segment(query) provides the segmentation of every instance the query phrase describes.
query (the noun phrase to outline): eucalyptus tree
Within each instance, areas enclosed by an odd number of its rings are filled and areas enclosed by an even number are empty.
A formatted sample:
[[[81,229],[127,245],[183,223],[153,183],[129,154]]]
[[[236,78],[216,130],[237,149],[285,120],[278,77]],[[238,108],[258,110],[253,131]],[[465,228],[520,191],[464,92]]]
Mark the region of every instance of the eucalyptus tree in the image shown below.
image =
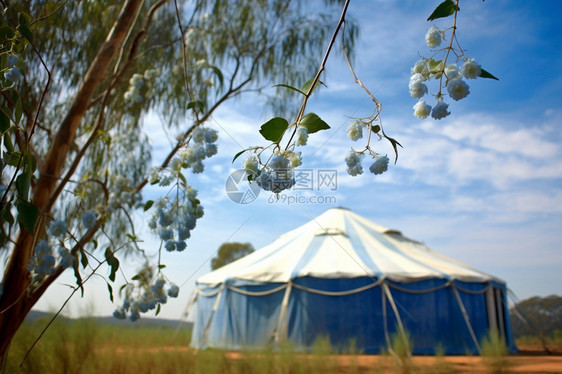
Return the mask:
[[[177,296],[178,287],[164,278],[164,264],[152,261],[147,248],[142,248],[131,217],[136,209],[152,215],[151,226],[161,238],[163,245],[159,250],[182,251],[203,210],[195,189],[190,186],[190,179],[204,170],[204,159],[216,153],[217,132],[204,126],[211,115],[225,102],[240,95],[282,82],[300,84],[312,76],[340,15],[341,1],[328,1],[313,10],[305,1],[275,0],[199,0],[195,1],[159,0],[85,0],[81,1],[3,0],[0,4],[3,15],[0,27],[0,129],[2,136],[0,239],[4,270],[0,290],[0,355],[5,359],[11,339],[34,304],[64,271],[73,271],[76,279],[75,292],[83,293],[89,278],[100,269],[109,269],[107,280],[109,296],[113,302],[113,282],[127,255],[144,257],[147,265],[133,277],[121,291],[125,303],[114,315],[136,319],[144,311],[160,308],[167,298]],[[141,130],[148,113],[157,113],[176,140],[164,158],[153,161],[149,135]],[[151,183],[170,186],[175,192],[156,201],[143,201],[142,190]],[[271,105],[279,110],[293,91],[279,86],[279,94]],[[350,49],[358,29],[348,23],[346,42]]]

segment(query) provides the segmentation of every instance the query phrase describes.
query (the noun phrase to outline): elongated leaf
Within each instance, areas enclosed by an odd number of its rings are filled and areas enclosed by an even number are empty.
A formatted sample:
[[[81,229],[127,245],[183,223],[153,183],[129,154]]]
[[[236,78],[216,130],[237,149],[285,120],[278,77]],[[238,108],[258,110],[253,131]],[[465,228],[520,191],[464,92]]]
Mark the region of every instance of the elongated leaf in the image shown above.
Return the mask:
[[[204,111],[204,104],[202,101],[198,100],[194,101],[190,101],[187,105],[187,109],[191,109],[195,111],[197,111],[201,113]]]
[[[309,134],[315,133],[316,132],[322,130],[330,129],[330,126],[325,122],[317,115],[314,113],[309,113],[302,117],[299,125],[306,128]]]
[[[15,35],[15,34],[12,28],[6,25],[4,25],[0,27],[0,38],[3,39],[10,39],[14,37]]]
[[[456,8],[455,3],[451,0],[446,0],[437,6],[437,7],[433,12],[428,18],[427,21],[432,21],[439,18],[444,18],[450,16],[455,12]]]
[[[74,261],[74,263],[73,268],[77,286],[80,288],[82,297],[84,296],[84,292],[83,283],[80,273],[77,261]]]
[[[153,200],[148,200],[144,205],[144,211],[145,211],[149,210],[152,206],[154,202]]]
[[[17,218],[19,222],[23,225],[28,232],[33,233],[35,224],[39,215],[39,211],[37,207],[27,201],[20,198],[16,204],[16,208],[18,212],[18,216]]]
[[[19,14],[18,12],[18,21],[20,25],[29,25],[30,21],[31,23],[31,18],[28,14],[24,12],[20,12]]]
[[[293,90],[305,96],[306,96],[306,93],[296,88],[289,85],[283,84],[279,84],[274,86],[275,87],[283,87],[287,88],[291,90]]]
[[[19,175],[16,179],[16,187],[17,193],[19,198],[26,201],[28,200],[29,193],[31,182],[32,174],[31,170],[24,170],[24,172]]]
[[[106,282],[109,294],[110,301],[112,302],[114,301],[113,294],[113,290],[111,285],[107,282]]]
[[[22,108],[21,96],[17,95],[17,99],[14,113],[15,115],[15,123],[18,124],[19,124],[20,121],[23,113]]]
[[[119,267],[119,261],[114,255],[111,249],[112,248],[108,246],[106,249],[105,253],[105,257],[107,262],[110,267],[110,273],[109,278],[113,283],[115,280],[115,276],[117,271]]]
[[[492,75],[492,74],[485,70],[481,68],[481,70],[480,77],[484,78],[495,79],[493,80],[498,80],[500,79],[496,77]]]
[[[33,42],[33,35],[27,26],[28,25],[19,24],[17,27],[18,32],[26,39],[30,42]]]
[[[308,92],[314,80],[314,78],[313,78],[304,83],[304,84],[301,89],[302,92],[306,95]],[[321,84],[327,87],[322,81],[318,80],[317,80],[310,94]]]
[[[81,257],[81,259],[80,260],[83,267],[84,268],[86,268],[88,264],[88,260],[87,255],[83,250],[80,251]]]
[[[233,159],[232,162],[233,164],[235,160],[245,152],[249,150],[250,149],[245,149],[237,153],[236,154]]]
[[[280,141],[284,133],[288,127],[288,122],[286,119],[279,117],[275,117],[270,120],[262,125],[259,131],[265,139],[274,142]]]
[[[223,75],[221,71],[218,67],[214,66],[210,66],[213,71],[219,80],[220,84],[220,88],[221,86],[222,88],[224,81]]]
[[[0,133],[2,133],[2,134],[7,131],[10,127],[10,122],[9,117],[6,116],[3,111],[0,111]]]

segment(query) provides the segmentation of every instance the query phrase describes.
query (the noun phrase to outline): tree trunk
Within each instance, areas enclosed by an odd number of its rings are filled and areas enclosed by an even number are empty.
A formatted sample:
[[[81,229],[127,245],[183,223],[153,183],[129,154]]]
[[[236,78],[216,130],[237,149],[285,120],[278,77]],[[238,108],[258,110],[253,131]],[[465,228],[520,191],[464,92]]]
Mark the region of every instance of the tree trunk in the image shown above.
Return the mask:
[[[43,233],[45,224],[41,217],[47,217],[52,207],[52,195],[56,188],[64,168],[67,157],[79,125],[96,91],[106,76],[111,73],[111,62],[117,55],[122,47],[129,32],[134,25],[136,13],[143,4],[143,0],[128,0],[124,5],[119,16],[88,70],[77,93],[73,103],[57,132],[44,160],[40,163],[43,167],[32,194],[32,203],[40,210],[40,217],[36,224],[35,233]],[[0,367],[5,365],[10,342],[33,306],[47,288],[42,288],[32,291],[28,288],[31,280],[27,267],[35,244],[39,239],[20,226],[20,230],[3,276],[3,293],[0,297]],[[56,272],[50,279],[44,280],[50,283],[62,272]]]

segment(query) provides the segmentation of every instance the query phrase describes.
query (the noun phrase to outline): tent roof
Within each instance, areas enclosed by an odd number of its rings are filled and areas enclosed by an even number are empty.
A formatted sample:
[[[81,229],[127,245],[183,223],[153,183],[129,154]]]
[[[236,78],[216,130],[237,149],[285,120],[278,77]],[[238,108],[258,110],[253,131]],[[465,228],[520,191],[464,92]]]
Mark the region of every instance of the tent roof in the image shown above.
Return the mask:
[[[409,282],[432,278],[441,278],[472,282],[503,281],[431,250],[421,243],[405,237],[398,231],[389,229],[374,223],[344,208],[333,208],[299,227],[282,235],[270,244],[240,259],[201,277],[196,281],[200,285],[216,285],[226,282],[272,282],[285,283],[293,279],[306,276],[321,278],[344,278],[367,277],[385,278],[399,282]]]

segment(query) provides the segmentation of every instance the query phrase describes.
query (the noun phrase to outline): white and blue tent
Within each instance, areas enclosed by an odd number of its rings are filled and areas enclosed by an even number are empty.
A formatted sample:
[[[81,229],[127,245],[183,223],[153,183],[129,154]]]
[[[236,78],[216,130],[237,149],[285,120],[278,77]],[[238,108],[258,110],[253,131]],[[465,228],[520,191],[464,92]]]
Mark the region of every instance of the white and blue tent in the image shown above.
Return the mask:
[[[365,353],[377,353],[388,348],[392,334],[409,334],[414,354],[433,354],[438,349],[448,354],[479,353],[482,340],[492,329],[504,338],[511,351],[515,350],[506,298],[506,285],[504,281],[435,252],[421,243],[403,236],[399,231],[386,229],[342,207],[329,210],[302,226],[283,235],[270,244],[236,261],[198,278],[192,300],[191,311],[194,324],[191,346],[199,349],[210,347],[234,350],[262,348],[288,341],[301,349],[309,349],[317,338],[328,336],[333,347],[344,348],[353,341],[356,348]]]

